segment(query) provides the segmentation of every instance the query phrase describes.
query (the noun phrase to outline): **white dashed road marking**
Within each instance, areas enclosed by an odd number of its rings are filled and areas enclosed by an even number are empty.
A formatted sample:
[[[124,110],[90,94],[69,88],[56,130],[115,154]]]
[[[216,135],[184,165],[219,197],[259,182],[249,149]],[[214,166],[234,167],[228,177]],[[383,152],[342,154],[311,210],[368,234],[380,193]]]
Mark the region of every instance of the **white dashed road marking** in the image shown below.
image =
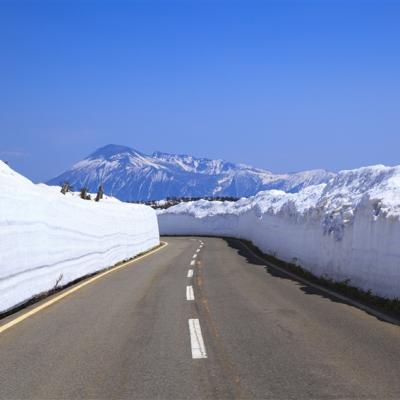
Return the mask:
[[[193,287],[191,286],[187,286],[186,289],[186,298],[188,301],[192,301],[195,300],[194,296]]]
[[[191,344],[192,358],[195,359],[207,358],[207,356],[200,326],[199,319],[188,319],[190,335]],[[186,286],[186,299],[189,301],[195,301],[193,286]],[[195,260],[204,244],[200,239],[200,245],[195,254],[194,254],[190,263],[191,267],[195,265]],[[194,273],[194,269],[189,269],[187,273],[187,278],[193,278]]]
[[[192,357],[194,359],[207,358],[207,356],[202,335],[201,330],[200,324],[198,319],[189,319],[189,327],[191,343]]]

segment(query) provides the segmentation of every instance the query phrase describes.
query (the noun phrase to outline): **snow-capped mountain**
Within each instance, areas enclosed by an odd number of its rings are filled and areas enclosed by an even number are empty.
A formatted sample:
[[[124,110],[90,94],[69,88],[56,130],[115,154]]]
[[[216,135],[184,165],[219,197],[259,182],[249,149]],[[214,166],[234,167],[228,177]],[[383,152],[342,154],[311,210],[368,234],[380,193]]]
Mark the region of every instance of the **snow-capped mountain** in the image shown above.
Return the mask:
[[[293,174],[274,174],[266,170],[254,168],[247,165],[203,158],[198,158],[188,155],[178,155],[159,152],[155,152],[151,155],[146,155],[134,149],[125,146],[115,145],[108,145],[97,150],[86,158],[76,164],[69,170],[49,181],[49,185],[59,185],[66,181],[73,185],[75,191],[85,186],[91,191],[96,191],[100,184],[104,185],[105,192],[123,200],[157,200],[169,197],[189,197],[222,196],[245,197],[253,195],[262,190],[273,189],[280,189],[290,192],[296,192],[307,186],[326,182],[335,175],[324,170],[316,170],[301,172]]]

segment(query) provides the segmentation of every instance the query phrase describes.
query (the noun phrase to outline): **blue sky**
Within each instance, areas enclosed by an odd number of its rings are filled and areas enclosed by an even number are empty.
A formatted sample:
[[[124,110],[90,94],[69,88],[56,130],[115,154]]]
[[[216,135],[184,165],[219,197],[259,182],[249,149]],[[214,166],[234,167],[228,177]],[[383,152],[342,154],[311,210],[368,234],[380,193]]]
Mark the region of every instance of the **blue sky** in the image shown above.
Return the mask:
[[[35,1],[1,0],[0,8],[0,159],[7,159],[14,168],[36,181],[50,179],[102,145],[113,143],[128,145],[147,153],[157,150],[226,159],[282,172],[322,167],[331,170],[347,169],[372,164],[400,164],[400,1],[196,1],[192,0],[172,1]]]

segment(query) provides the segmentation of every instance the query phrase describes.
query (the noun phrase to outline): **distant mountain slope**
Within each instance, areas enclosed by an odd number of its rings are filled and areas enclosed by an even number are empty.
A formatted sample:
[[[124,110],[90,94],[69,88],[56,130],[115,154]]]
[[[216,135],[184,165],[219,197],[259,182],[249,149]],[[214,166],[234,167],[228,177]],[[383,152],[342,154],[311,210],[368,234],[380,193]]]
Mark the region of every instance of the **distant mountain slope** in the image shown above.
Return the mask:
[[[187,155],[179,155],[156,152],[150,156],[128,147],[117,145],[108,145],[97,150],[86,158],[76,164],[69,170],[47,182],[50,185],[59,185],[67,180],[77,190],[85,186],[91,191],[96,191],[99,185],[103,184],[106,193],[114,196],[122,200],[157,200],[169,197],[188,197],[225,196],[244,197],[253,195],[261,190],[274,189],[280,189],[289,192],[296,192],[307,186],[327,181],[335,175],[324,170],[316,170],[301,172],[293,174],[274,174],[269,171],[255,168],[241,164],[203,158],[197,158]]]

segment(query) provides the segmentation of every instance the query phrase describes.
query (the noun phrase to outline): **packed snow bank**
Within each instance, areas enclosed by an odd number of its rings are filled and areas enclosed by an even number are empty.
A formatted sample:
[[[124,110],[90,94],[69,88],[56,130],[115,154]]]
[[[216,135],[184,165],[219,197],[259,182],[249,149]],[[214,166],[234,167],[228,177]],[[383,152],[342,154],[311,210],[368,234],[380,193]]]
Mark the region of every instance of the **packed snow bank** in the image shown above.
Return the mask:
[[[292,194],[274,190],[262,192],[253,197],[235,202],[210,202],[202,200],[197,202],[185,203],[157,212],[161,234],[184,234],[230,236],[247,239],[251,241],[263,251],[286,261],[294,263],[310,271],[316,275],[328,277],[338,281],[350,279],[351,284],[385,297],[400,297],[400,167],[387,167],[379,165],[348,171],[342,171],[327,184],[307,187],[298,193]]]
[[[156,214],[150,207],[123,203],[113,198],[106,198],[99,202],[83,200],[77,195],[70,194],[62,195],[59,188],[42,185],[36,185],[12,170],[0,160],[0,312],[3,312],[39,294],[54,288],[56,284],[62,286],[83,276],[113,265],[117,262],[130,258],[159,244],[159,235]]]

